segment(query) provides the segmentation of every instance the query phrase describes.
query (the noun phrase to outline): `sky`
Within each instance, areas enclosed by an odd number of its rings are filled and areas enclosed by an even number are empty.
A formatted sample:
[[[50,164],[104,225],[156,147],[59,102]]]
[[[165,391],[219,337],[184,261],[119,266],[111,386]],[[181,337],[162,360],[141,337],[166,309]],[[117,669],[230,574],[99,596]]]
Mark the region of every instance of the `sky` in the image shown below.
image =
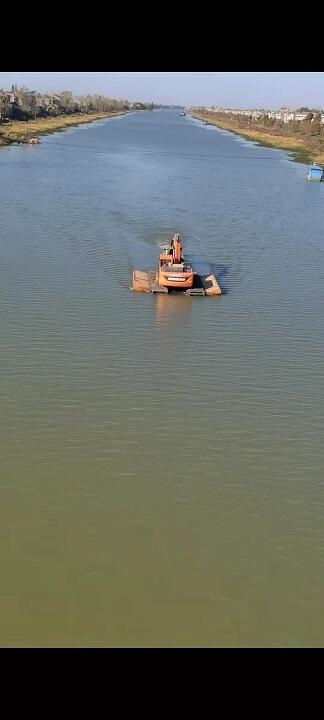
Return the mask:
[[[294,108],[302,106],[324,108],[324,72],[227,72],[83,72],[0,72],[0,88],[9,88],[13,83],[17,83],[18,87],[23,85],[41,92],[70,90],[75,94],[100,94],[116,98],[143,101],[150,101],[163,104],[198,105],[211,105],[236,108],[251,108],[255,107],[274,108],[285,106]]]

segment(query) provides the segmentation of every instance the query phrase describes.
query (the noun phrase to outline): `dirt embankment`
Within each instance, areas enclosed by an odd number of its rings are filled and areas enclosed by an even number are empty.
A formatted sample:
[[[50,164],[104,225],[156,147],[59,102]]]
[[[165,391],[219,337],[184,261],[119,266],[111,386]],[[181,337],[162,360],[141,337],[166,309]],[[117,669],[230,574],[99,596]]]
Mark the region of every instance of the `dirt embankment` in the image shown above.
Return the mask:
[[[294,134],[282,136],[278,133],[271,132],[271,129],[268,130],[254,126],[246,127],[239,127],[237,119],[219,117],[215,114],[201,112],[197,113],[193,112],[192,117],[199,119],[211,125],[227,130],[244,138],[258,143],[263,146],[286,150],[292,153],[292,156],[295,161],[306,163],[313,162],[324,164],[324,155],[323,140],[321,137],[311,140],[306,136],[298,136]]]

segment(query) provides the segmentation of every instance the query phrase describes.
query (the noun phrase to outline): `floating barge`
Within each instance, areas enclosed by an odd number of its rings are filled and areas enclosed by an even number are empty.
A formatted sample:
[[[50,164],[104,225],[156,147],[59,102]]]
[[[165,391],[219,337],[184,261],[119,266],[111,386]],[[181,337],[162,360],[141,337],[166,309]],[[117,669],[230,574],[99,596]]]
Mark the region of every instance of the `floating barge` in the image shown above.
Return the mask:
[[[138,292],[150,293],[151,294],[172,292],[177,293],[181,292],[193,296],[216,296],[221,295],[221,290],[216,277],[212,272],[206,274],[198,273],[194,268],[191,262],[184,257],[182,251],[182,247],[179,234],[175,234],[172,239],[171,245],[165,246],[162,253],[160,254],[156,270],[140,271],[142,270],[134,270],[132,278],[132,290]]]

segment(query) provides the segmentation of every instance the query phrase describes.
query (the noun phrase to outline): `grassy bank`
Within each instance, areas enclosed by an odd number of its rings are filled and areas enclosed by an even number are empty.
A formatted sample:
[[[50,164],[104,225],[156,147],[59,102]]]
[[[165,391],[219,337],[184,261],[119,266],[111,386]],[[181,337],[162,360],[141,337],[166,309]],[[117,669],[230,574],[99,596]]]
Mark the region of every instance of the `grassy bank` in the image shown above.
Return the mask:
[[[192,113],[192,117],[205,121],[209,124],[234,133],[248,140],[255,141],[258,145],[288,151],[292,154],[292,159],[297,162],[306,163],[310,163],[314,161],[320,164],[324,164],[324,153],[315,149],[307,143],[307,138],[298,138],[292,135],[283,137],[279,135],[272,134],[256,128],[238,128],[235,120],[211,117],[209,113]]]
[[[16,142],[25,135],[31,137],[66,129],[70,127],[92,122],[97,120],[126,114],[122,111],[116,112],[97,113],[87,114],[83,113],[65,116],[67,115],[52,117],[40,118],[26,122],[24,121],[11,121],[10,123],[0,126],[0,144],[5,145]]]

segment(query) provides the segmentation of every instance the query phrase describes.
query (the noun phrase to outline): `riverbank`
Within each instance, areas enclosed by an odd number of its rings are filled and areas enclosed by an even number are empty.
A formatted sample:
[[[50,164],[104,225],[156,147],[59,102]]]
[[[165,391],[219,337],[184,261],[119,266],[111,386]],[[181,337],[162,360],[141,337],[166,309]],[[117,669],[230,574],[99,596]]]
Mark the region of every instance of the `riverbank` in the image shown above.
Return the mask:
[[[191,113],[192,117],[225,130],[227,130],[246,139],[255,142],[261,146],[284,150],[292,154],[291,159],[297,162],[304,163],[308,163],[315,162],[320,164],[324,164],[324,151],[316,149],[308,143],[306,138],[298,138],[294,136],[282,136],[254,128],[250,129],[245,127],[241,128],[238,127],[235,120],[231,119],[216,118],[215,115],[211,117],[210,113]]]
[[[16,142],[22,138],[27,136],[32,137],[67,129],[67,128],[93,122],[97,120],[114,117],[126,114],[126,111],[119,111],[115,112],[95,113],[91,114],[81,113],[67,116],[65,115],[53,117],[39,118],[35,120],[25,121],[12,121],[4,125],[0,126],[0,145],[8,145]]]

